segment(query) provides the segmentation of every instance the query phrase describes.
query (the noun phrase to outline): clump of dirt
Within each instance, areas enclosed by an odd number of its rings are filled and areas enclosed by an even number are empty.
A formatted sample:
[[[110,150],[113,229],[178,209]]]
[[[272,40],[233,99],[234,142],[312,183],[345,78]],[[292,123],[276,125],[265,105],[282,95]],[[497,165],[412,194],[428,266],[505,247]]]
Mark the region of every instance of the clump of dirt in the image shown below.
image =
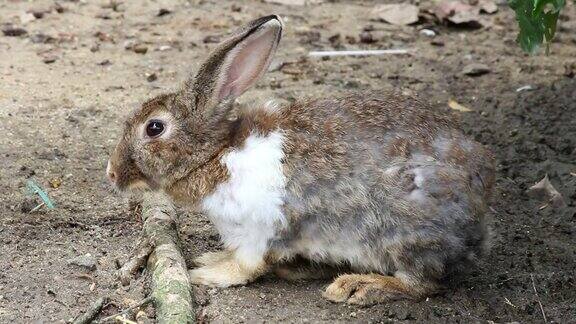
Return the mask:
[[[445,292],[421,301],[401,301],[365,308],[329,303],[320,296],[328,281],[284,282],[271,276],[245,287],[225,289],[196,288],[200,320],[232,322],[330,322],[339,321],[384,322],[404,321],[436,323],[455,322],[543,322],[572,323],[576,309],[576,102],[576,81],[570,67],[576,65],[576,11],[570,1],[561,19],[558,37],[549,56],[526,57],[515,43],[514,14],[502,5],[496,15],[482,15],[482,29],[472,29],[440,24],[425,12],[417,24],[399,27],[369,18],[378,1],[347,2],[333,1],[297,6],[245,0],[229,3],[207,1],[115,2],[69,1],[58,4],[45,0],[30,2],[8,1],[0,4],[0,23],[14,31],[0,35],[0,117],[1,194],[0,249],[0,322],[68,321],[84,311],[101,295],[112,298],[102,314],[111,315],[145,297],[145,275],[124,288],[115,277],[115,270],[127,258],[141,228],[126,199],[114,193],[103,178],[108,155],[120,135],[124,118],[144,99],[178,86],[227,32],[254,17],[272,13],[283,15],[287,29],[277,58],[262,82],[241,101],[269,93],[289,101],[304,97],[333,96],[346,91],[396,88],[426,98],[437,108],[460,118],[465,131],[491,149],[498,159],[498,189],[492,208],[494,237],[491,254],[466,276],[455,278]],[[182,210],[181,233],[187,258],[220,247],[217,234],[205,218]],[[409,48],[411,54],[321,59],[306,58],[309,50]],[[557,210],[527,196],[526,190],[547,175],[566,201],[566,206]],[[52,210],[41,208],[31,213],[40,200],[26,196],[25,182],[32,178],[45,188],[57,207]],[[69,261],[90,254],[90,267],[78,267]],[[457,111],[447,107],[451,98],[472,111]],[[466,73],[472,64],[482,67],[482,73]]]

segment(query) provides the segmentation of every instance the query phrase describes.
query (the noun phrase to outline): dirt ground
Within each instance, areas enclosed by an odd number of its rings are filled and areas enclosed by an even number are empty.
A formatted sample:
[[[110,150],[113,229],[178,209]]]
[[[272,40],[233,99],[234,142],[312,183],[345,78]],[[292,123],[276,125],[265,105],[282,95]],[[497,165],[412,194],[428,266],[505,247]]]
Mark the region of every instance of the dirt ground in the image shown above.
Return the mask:
[[[123,288],[115,277],[115,269],[127,258],[139,234],[140,224],[128,206],[128,200],[113,193],[104,176],[106,160],[121,132],[125,116],[144,99],[177,87],[196,67],[223,34],[254,17],[276,12],[284,17],[286,28],[285,37],[271,71],[243,100],[266,93],[288,100],[311,96],[330,96],[347,91],[396,87],[429,99],[437,109],[459,116],[466,132],[493,150],[498,160],[498,191],[492,205],[494,240],[491,254],[467,275],[451,281],[448,291],[421,301],[401,301],[364,308],[330,303],[320,296],[328,281],[286,282],[270,276],[246,287],[223,289],[196,288],[199,319],[206,322],[457,322],[545,322],[576,323],[576,78],[576,11],[571,1],[561,19],[558,37],[551,48],[551,56],[525,56],[515,43],[516,29],[512,11],[502,5],[495,15],[484,15],[485,28],[473,29],[442,25],[424,17],[414,26],[394,26],[370,19],[369,12],[378,1],[332,1],[310,6],[287,6],[254,1],[178,0],[126,1],[115,7],[107,1],[61,1],[57,11],[53,1],[23,1],[5,0],[0,2],[0,24],[13,23],[28,32],[18,37],[0,36],[0,208],[0,323],[66,322],[83,312],[100,296],[109,296],[112,301],[101,314],[111,315],[144,297],[147,278],[142,277]],[[205,218],[182,211],[181,230],[186,258],[219,248],[217,233]],[[304,59],[308,50],[409,48],[411,55],[319,59]],[[557,210],[529,197],[524,191],[547,174],[569,206]],[[57,208],[28,212],[38,203],[25,194],[26,180],[33,179],[48,191]],[[473,78],[462,73],[465,65],[483,62],[490,72]],[[69,263],[69,259],[88,254],[95,260],[95,271]],[[447,101],[454,99],[473,111],[465,112],[448,109]],[[419,33],[421,28],[432,28],[438,35],[431,37]],[[47,12],[34,20],[26,11]],[[529,84],[532,90],[516,91]]]

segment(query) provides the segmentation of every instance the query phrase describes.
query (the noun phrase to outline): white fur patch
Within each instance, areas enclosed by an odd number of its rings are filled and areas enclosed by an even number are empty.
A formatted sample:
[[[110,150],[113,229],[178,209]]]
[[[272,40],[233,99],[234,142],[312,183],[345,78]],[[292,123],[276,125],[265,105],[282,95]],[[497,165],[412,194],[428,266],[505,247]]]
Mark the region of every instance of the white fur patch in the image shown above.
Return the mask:
[[[284,203],[286,179],[282,169],[283,149],[283,135],[278,131],[272,133],[265,137],[254,134],[249,136],[241,148],[227,153],[221,160],[228,170],[230,177],[228,181],[217,186],[216,191],[202,201],[202,207],[216,226],[226,247],[237,251],[235,255],[238,260],[247,266],[256,266],[261,262],[268,248],[268,242],[286,222],[282,209]]]
[[[412,170],[415,176],[414,181],[414,183],[417,187],[422,188],[423,185],[425,180],[425,173],[423,168],[416,168]]]

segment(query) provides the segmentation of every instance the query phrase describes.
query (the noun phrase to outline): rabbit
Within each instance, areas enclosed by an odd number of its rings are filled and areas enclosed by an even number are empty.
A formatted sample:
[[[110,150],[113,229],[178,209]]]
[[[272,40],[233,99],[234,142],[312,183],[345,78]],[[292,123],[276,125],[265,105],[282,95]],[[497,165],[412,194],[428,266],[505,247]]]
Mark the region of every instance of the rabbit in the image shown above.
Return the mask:
[[[193,77],[188,79],[180,90],[149,99],[127,119],[123,135],[108,161],[107,176],[119,191],[162,190],[176,203],[204,212],[218,230],[225,249],[219,252],[209,252],[194,260],[199,267],[188,271],[192,284],[222,287],[247,284],[272,271],[297,278],[336,273],[329,271],[301,271],[295,274],[283,266],[296,259],[308,260],[311,264],[345,266],[349,272],[339,274],[322,294],[330,301],[366,305],[397,299],[416,299],[431,295],[443,287],[443,279],[480,258],[488,248],[489,228],[486,214],[495,179],[494,158],[488,150],[462,133],[451,119],[437,112],[418,98],[391,91],[358,92],[338,97],[329,96],[280,105],[273,101],[248,103],[231,118],[235,100],[266,73],[282,35],[283,23],[276,14],[253,20],[217,46]]]

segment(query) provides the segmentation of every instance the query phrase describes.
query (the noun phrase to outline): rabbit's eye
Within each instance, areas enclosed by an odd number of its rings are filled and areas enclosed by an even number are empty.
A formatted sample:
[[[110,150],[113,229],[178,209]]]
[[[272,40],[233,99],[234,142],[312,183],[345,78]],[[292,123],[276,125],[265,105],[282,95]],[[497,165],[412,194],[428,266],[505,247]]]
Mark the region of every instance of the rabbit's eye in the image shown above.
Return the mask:
[[[146,128],[146,132],[148,136],[153,138],[159,136],[163,133],[165,128],[164,124],[160,121],[156,120],[151,120],[148,124]]]

